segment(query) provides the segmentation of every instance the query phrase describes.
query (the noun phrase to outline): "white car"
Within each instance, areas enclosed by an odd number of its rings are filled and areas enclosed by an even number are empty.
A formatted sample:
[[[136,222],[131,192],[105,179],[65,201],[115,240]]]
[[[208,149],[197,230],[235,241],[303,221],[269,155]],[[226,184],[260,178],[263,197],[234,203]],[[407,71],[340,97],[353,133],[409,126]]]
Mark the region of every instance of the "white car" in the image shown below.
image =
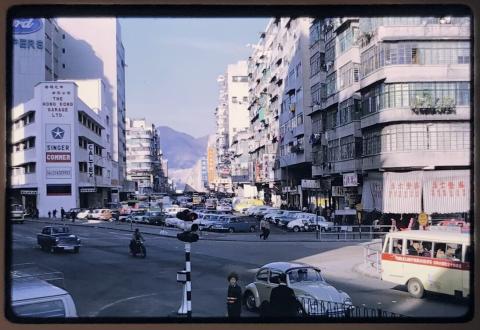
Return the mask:
[[[269,206],[261,206],[259,207],[258,207],[253,211],[251,215],[256,216],[263,216],[263,215],[271,210],[275,209]]]
[[[178,212],[182,212],[180,211],[186,210],[186,208],[184,208],[176,206],[174,206],[170,207],[164,208],[164,212],[169,216],[171,217],[175,217]]]
[[[45,281],[35,277],[26,278],[24,279],[13,279],[12,284],[12,300],[11,304],[13,313],[18,317],[32,318],[46,318],[50,317],[63,318],[68,318],[77,317],[77,311],[73,300],[70,294],[66,291]]]
[[[255,276],[254,281],[245,287],[243,302],[248,311],[254,311],[260,308],[261,304],[266,301],[269,303],[271,290],[278,286],[280,273],[286,274],[287,282],[287,286],[293,289],[299,303],[307,314],[314,315],[324,315],[327,311],[330,315],[332,310],[324,311],[317,307],[322,306],[321,302],[325,301],[334,304],[334,312],[341,315],[351,308],[352,302],[349,295],[326,282],[319,269],[307,264],[286,262],[274,262],[265,265],[259,269]]]
[[[232,207],[230,205],[224,204],[220,204],[222,205],[217,205],[216,210],[219,211],[230,212],[232,211]]]
[[[299,211],[283,210],[285,211],[281,214],[278,214],[271,216],[269,222],[274,223],[277,225],[280,225],[280,220],[285,217],[288,216],[292,216],[298,213],[302,213]]]
[[[169,227],[174,227],[179,228],[180,225],[184,226],[183,225],[183,220],[179,219],[175,217],[170,216],[165,219],[165,225]]]
[[[91,212],[87,208],[87,210],[82,211],[77,214],[76,217],[78,219],[86,219]]]
[[[199,230],[210,230],[215,223],[215,220],[222,216],[218,214],[211,214],[205,213],[207,214],[200,213],[198,219],[194,221],[193,222],[193,223],[198,225],[199,226]]]
[[[87,218],[88,219],[99,219],[100,213],[101,213],[101,209],[94,209],[94,210],[88,213]]]
[[[315,230],[315,226],[317,225],[317,220],[318,218],[318,222],[319,230],[324,231],[329,231],[333,228],[334,224],[333,222],[328,222],[324,217],[319,215],[318,217],[314,214],[300,212],[294,216],[298,219],[303,220],[308,222],[308,229],[306,230]]]
[[[271,209],[273,210],[270,210],[266,213],[264,215],[264,219],[270,222],[272,222],[273,217],[277,215],[282,215],[288,212],[287,210],[275,209]]]
[[[254,215],[252,214],[261,206],[253,206],[249,207],[245,212],[245,215],[250,216]]]

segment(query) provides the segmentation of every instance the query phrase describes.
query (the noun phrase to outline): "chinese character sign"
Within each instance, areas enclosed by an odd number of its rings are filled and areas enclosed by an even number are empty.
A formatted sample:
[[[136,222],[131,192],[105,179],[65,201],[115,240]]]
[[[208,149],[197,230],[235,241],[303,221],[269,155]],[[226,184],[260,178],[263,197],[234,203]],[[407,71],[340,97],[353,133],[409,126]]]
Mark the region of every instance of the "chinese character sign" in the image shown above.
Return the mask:
[[[424,191],[424,206],[426,214],[435,212],[440,213],[445,213],[468,212],[470,209],[470,170],[456,170],[454,171],[439,171],[425,172],[424,177],[423,189]]]
[[[388,172],[384,174],[384,191],[385,191],[383,204],[383,212],[399,213],[421,213],[422,180],[423,172],[421,171],[411,171],[413,172],[396,173]]]

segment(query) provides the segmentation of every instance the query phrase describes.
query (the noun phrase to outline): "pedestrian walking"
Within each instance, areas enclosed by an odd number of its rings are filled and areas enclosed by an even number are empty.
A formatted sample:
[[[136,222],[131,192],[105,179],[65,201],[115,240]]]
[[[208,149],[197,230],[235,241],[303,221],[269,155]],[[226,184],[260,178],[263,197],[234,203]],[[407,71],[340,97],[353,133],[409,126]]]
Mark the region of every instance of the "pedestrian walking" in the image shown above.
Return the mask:
[[[269,222],[265,220],[265,224],[264,228],[265,228],[264,240],[268,239],[270,232],[270,224]]]
[[[37,207],[35,207],[35,218],[38,219],[39,217],[39,211]]]
[[[60,211],[61,215],[61,220],[64,221],[65,215],[65,211],[63,207],[62,206]]]
[[[73,222],[75,222],[77,214],[76,213],[73,209],[71,212],[72,223]]]
[[[265,233],[266,226],[266,222],[268,222],[264,219],[263,218],[260,222],[260,227],[261,233],[259,237],[261,239],[265,239],[265,236],[266,232]]]
[[[296,317],[298,314],[298,306],[300,305],[296,297],[293,289],[287,286],[286,275],[284,272],[279,275],[279,285],[272,289],[270,297],[270,315],[273,317],[281,317],[285,318],[290,317]]]
[[[57,211],[55,208],[52,212],[53,218],[56,218]]]
[[[48,217],[50,220],[51,216],[51,211],[48,211]]]
[[[233,272],[229,274],[228,279],[229,284],[227,294],[227,310],[229,318],[239,318],[241,314],[242,291],[240,285],[238,284],[239,276]]]

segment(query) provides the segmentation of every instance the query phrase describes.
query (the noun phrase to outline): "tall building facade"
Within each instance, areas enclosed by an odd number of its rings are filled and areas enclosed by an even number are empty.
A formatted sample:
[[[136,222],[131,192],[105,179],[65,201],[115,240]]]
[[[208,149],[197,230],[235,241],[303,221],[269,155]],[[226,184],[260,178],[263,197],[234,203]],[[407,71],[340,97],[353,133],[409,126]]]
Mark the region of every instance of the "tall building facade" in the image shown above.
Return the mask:
[[[60,77],[64,79],[102,79],[106,85],[108,91],[107,106],[111,108],[112,115],[110,119],[112,123],[111,141],[112,147],[112,159],[116,164],[114,182],[118,187],[119,191],[125,191],[126,165],[126,134],[125,130],[126,120],[125,93],[125,52],[121,37],[121,29],[118,19],[112,18],[57,18],[57,22],[62,32],[62,42],[60,59],[62,68]],[[96,28],[84,28],[89,25]]]
[[[218,191],[225,192],[232,192],[232,183],[231,172],[232,154],[230,148],[232,144],[234,135],[249,126],[248,113],[248,88],[247,65],[247,61],[240,61],[236,63],[228,65],[225,75],[219,76],[217,80],[219,88],[219,104],[215,111],[216,121],[217,147],[217,178],[216,187]]]
[[[316,42],[315,33],[311,35],[312,44],[318,43],[320,58],[324,57],[324,63],[320,64],[320,78],[311,80],[313,111],[312,116],[313,176],[319,180],[332,206],[337,209],[356,207],[360,210],[402,214],[425,212],[429,214],[461,213],[470,211],[469,185],[471,174],[470,152],[471,148],[470,57],[470,20],[465,17],[366,17],[362,18],[334,18],[314,22],[311,28],[321,35]],[[316,48],[312,48],[312,61],[316,56]],[[322,41],[324,40],[324,55],[321,55]]]
[[[94,49],[87,38],[73,37],[71,33],[75,29],[67,27],[70,19],[18,19],[13,21],[13,81],[11,118],[14,131],[11,136],[12,142],[11,170],[16,178],[11,181],[13,190],[19,190],[21,197],[16,200],[30,207],[51,207],[48,203],[44,206],[40,205],[42,198],[40,194],[45,190],[40,179],[36,182],[22,178],[23,174],[32,174],[32,168],[37,173],[48,171],[51,178],[58,174],[57,179],[68,175],[63,173],[71,173],[70,192],[68,206],[86,206],[94,201],[100,206],[106,203],[119,201],[120,182],[124,179],[115,158],[115,142],[114,135],[118,121],[114,120],[116,111],[112,105],[112,94],[126,95],[121,82],[125,80],[119,72],[118,76],[107,78],[106,67],[119,64],[117,56],[113,59]],[[58,151],[46,138],[32,142],[32,134],[48,136],[47,128],[35,122],[42,119],[41,107],[50,107],[52,112],[63,107],[68,107],[70,103],[83,104],[97,115],[77,115],[78,110],[72,111],[75,121],[66,118],[72,134],[71,139],[78,139],[78,143],[69,146],[70,157],[65,155],[64,162],[70,164],[61,164],[65,171],[52,172],[45,157],[35,158],[32,165],[23,158],[21,150],[29,150],[29,154],[44,152],[48,148]],[[36,91],[37,85],[43,82],[61,82],[74,82],[75,98],[66,102],[61,98],[68,98],[62,94],[55,97],[48,106],[39,101],[43,94]],[[73,171],[77,169],[76,163],[88,145],[93,145],[94,156],[90,155],[88,169],[94,169],[93,177],[89,175],[89,181],[74,180]],[[121,44],[120,32],[109,35],[103,35],[103,40],[107,43],[109,38],[115,40],[116,45]],[[95,130],[97,135],[92,135],[87,131],[74,129],[78,123],[90,130]],[[83,173],[87,166],[83,162],[78,166]],[[114,19],[108,20],[117,27],[119,23]],[[94,27],[99,21],[89,21]],[[28,111],[24,110],[27,104],[32,107]],[[115,86],[111,85],[110,80],[115,80]],[[79,157],[72,154],[80,151]],[[27,180],[30,187],[24,185]],[[68,130],[59,126],[64,132]],[[121,151],[124,146],[116,149]],[[72,147],[78,145],[80,149]],[[96,180],[99,175],[102,179]],[[76,191],[81,188],[81,192]]]
[[[102,207],[112,200],[112,187],[111,183],[112,169],[112,162],[105,151],[109,146],[107,135],[109,125],[106,120],[110,113],[108,107],[93,107],[91,98],[88,102],[81,98],[83,94],[96,95],[98,105],[104,104],[102,101],[107,92],[101,80],[90,81],[59,81],[38,83],[34,89],[34,95],[32,99],[15,107],[12,113],[14,122],[11,134],[10,178],[11,186],[10,196],[17,202],[30,209],[39,208],[39,216],[46,216],[49,211],[79,207]]]
[[[141,194],[149,194],[155,192],[165,192],[165,174],[162,165],[162,157],[160,145],[160,139],[158,132],[153,124],[149,124],[145,119],[134,119],[126,117],[127,128],[126,132],[127,140],[127,179],[135,182],[136,190]]]
[[[311,124],[307,117],[311,111],[309,75],[310,71],[309,30],[311,18],[274,18],[269,23],[259,42],[254,47],[253,53],[249,60],[250,94],[250,103],[249,107],[252,138],[250,147],[252,179],[258,189],[260,198],[279,206],[282,194],[285,204],[301,204],[304,199],[300,180],[311,177],[311,156],[310,145],[304,141],[311,135]]]

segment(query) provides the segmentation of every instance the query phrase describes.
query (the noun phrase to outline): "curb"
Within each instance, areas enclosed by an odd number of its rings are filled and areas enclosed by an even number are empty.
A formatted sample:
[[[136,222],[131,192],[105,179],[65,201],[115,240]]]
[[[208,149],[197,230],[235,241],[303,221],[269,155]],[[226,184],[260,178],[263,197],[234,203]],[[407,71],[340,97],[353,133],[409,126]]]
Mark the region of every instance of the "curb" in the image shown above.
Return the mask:
[[[318,240],[271,240],[249,239],[239,239],[217,238],[206,238],[200,237],[199,240],[208,241],[236,242],[243,242],[247,243],[256,242],[281,243],[312,243],[335,242],[355,242],[360,244],[364,244],[370,241],[365,242],[364,240],[354,239],[356,240],[324,240],[326,239]],[[83,227],[87,226],[90,227],[97,228],[114,230],[128,232],[133,232],[133,229],[121,228],[110,227],[97,224],[80,223],[64,222],[58,222],[45,220],[29,219],[25,219],[25,221],[36,223],[56,224],[61,225],[66,224],[64,225]],[[150,235],[163,237],[170,238],[177,238],[176,234],[172,235],[158,234],[160,233],[141,232],[145,235]]]

